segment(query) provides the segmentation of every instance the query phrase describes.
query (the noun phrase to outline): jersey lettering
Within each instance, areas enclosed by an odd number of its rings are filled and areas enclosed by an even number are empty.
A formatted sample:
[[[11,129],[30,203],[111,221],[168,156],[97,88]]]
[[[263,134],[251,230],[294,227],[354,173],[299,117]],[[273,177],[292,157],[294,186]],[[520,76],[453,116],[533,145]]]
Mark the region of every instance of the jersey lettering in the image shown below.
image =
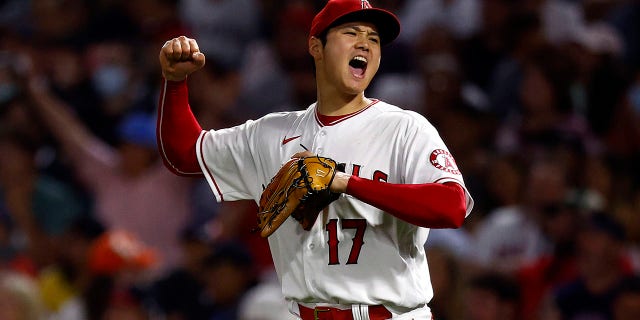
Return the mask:
[[[367,225],[366,219],[342,219],[341,221],[342,229],[356,229],[355,233],[352,239],[352,245],[348,259],[346,264],[357,264],[358,260],[364,241],[364,237]],[[338,246],[339,242],[338,237],[338,219],[332,219],[327,223],[326,227],[329,237],[328,243],[329,247],[329,265],[336,265],[340,264],[339,257]]]
[[[353,164],[352,175],[360,177],[359,176],[361,175],[359,175],[361,167],[361,165]]]
[[[327,233],[328,231],[329,238],[327,242],[329,247],[329,265],[335,265],[339,264],[338,247],[339,242],[337,234],[338,230],[337,229],[337,225],[338,219],[332,219],[327,223],[326,227]]]
[[[379,170],[376,170],[373,175],[373,180],[376,181],[387,182],[388,180],[388,175],[385,173]]]
[[[380,170],[377,170],[373,173],[372,180],[376,181],[387,182],[388,180],[388,174],[387,174]],[[352,164],[352,175],[355,176],[360,177],[360,173],[362,166],[357,164]]]
[[[357,264],[358,260],[364,240],[364,234],[366,230],[367,224],[365,219],[342,219],[342,229],[357,229],[351,242],[353,243],[347,263],[348,264]]]

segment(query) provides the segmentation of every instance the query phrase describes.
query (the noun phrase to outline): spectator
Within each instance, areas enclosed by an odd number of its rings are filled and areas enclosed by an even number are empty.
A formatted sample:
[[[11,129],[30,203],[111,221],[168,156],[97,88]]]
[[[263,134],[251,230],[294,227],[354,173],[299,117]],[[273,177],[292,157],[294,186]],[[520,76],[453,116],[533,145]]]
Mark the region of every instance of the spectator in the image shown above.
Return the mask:
[[[595,147],[595,138],[585,118],[574,110],[570,94],[571,76],[570,61],[552,48],[536,50],[533,55],[528,57],[523,68],[522,81],[518,87],[520,106],[506,119],[502,123],[496,134],[496,145],[499,151],[507,153],[525,153],[533,157],[541,156],[548,151],[573,152],[582,152],[591,153],[597,151]]]
[[[501,121],[513,114],[521,111],[520,106],[522,102],[520,92],[517,88],[522,84],[525,63],[530,56],[542,46],[546,44],[542,30],[539,16],[533,13],[514,13],[506,21],[507,27],[503,34],[506,55],[498,62],[490,76],[490,81],[487,90],[491,102],[490,111]]]
[[[144,242],[162,252],[163,257],[157,271],[158,275],[176,264],[179,258],[178,234],[189,219],[190,211],[188,200],[191,180],[177,178],[166,171],[158,157],[155,142],[155,121],[153,117],[143,113],[131,113],[121,121],[117,129],[119,141],[117,149],[97,138],[47,86],[40,78],[33,76],[29,81],[29,94],[33,102],[34,110],[38,116],[47,126],[60,144],[76,175],[94,198],[96,217],[109,229],[122,229],[132,233]]]
[[[485,92],[489,92],[490,85],[492,77],[498,63],[506,56],[507,44],[503,33],[511,28],[508,24],[510,17],[514,14],[517,1],[509,0],[484,0],[480,9],[480,28],[468,38],[459,42],[463,72],[466,79],[477,86]]]
[[[541,227],[544,234],[551,244],[550,252],[546,252],[537,259],[517,270],[517,279],[522,290],[521,295],[522,319],[539,319],[539,313],[544,300],[553,289],[565,284],[577,277],[576,248],[576,237],[582,223],[582,213],[575,203],[561,203],[554,207],[547,207],[541,220]]]
[[[79,193],[66,183],[40,171],[37,166],[36,159],[37,145],[15,129],[9,128],[0,133],[0,197],[4,199],[7,212],[6,222],[14,226],[6,231],[12,242],[9,247],[17,250],[5,258],[13,260],[9,263],[19,269],[35,276],[39,270],[54,262],[56,248],[60,235],[64,233],[74,220],[86,213],[86,207]]]
[[[587,318],[592,319],[611,319],[613,315],[613,304],[625,279],[632,273],[628,262],[623,255],[623,245],[625,237],[623,228],[609,213],[598,212],[590,216],[585,227],[578,235],[577,260],[578,275],[573,281],[558,287],[553,295],[553,303],[550,309],[543,315],[542,319],[563,319],[570,320]]]
[[[305,48],[294,45],[306,40],[310,13],[322,8],[327,0],[188,0],[92,1],[0,0],[0,273],[15,272],[35,277],[51,320],[84,316],[84,312],[118,319],[147,317],[153,313],[171,320],[179,314],[187,319],[206,319],[211,315],[238,312],[238,318],[248,320],[270,307],[277,319],[283,319],[282,301],[269,276],[273,266],[266,240],[248,232],[255,224],[255,202],[221,205],[209,200],[210,190],[205,180],[175,180],[158,164],[156,156],[130,144],[152,144],[155,138],[122,123],[154,125],[141,119],[154,112],[158,88],[157,50],[165,39],[182,34],[196,36],[208,58],[205,72],[189,77],[193,107],[199,120],[208,128],[230,127],[252,114],[303,105],[316,89],[304,68],[311,67]],[[640,155],[639,1],[509,0],[371,0],[372,5],[398,12],[405,23],[398,43],[383,49],[386,62],[371,86],[371,94],[425,114],[442,128],[442,135],[465,169],[467,186],[477,201],[472,218],[459,230],[432,231],[429,235],[430,272],[438,293],[431,304],[438,318],[463,319],[468,305],[475,314],[499,309],[512,310],[515,302],[496,298],[495,289],[461,292],[458,287],[480,271],[512,275],[518,281],[522,312],[519,319],[554,320],[546,311],[550,302],[556,303],[556,310],[569,316],[571,310],[625,320],[638,319],[636,280],[625,275],[640,272],[640,172],[637,165]],[[102,231],[106,227],[126,227],[158,252],[159,262],[135,275],[155,284],[151,301],[145,288],[116,285],[125,278],[90,274],[86,258],[92,242]],[[205,267],[200,260],[214,249],[195,232],[180,234],[187,223],[211,230],[214,239],[243,243],[251,257],[252,280],[236,277],[237,283],[259,283],[224,308],[204,289],[209,276],[209,293],[222,288],[214,285],[212,273],[224,273],[228,279],[239,276],[218,262]],[[625,239],[592,226],[581,230],[586,213],[604,210],[623,223]],[[46,91],[30,90],[24,81],[31,69],[47,80]],[[0,319],[22,306],[0,292]],[[604,267],[616,251],[622,255],[622,267],[608,272]],[[615,277],[623,283],[599,291],[590,289]],[[69,115],[74,120],[56,127],[51,124]],[[492,312],[491,316],[506,320],[508,315]],[[567,302],[579,294],[583,296],[574,304]],[[462,264],[466,272],[455,274]]]
[[[569,191],[566,169],[557,159],[551,158],[536,159],[528,168],[528,173],[517,205],[499,207],[489,213],[485,220],[480,222],[474,232],[478,262],[483,266],[511,274],[525,265],[537,259],[549,249],[549,243],[542,231],[542,224],[548,211],[554,209],[563,204]]]
[[[136,66],[140,59],[138,51],[141,46],[135,46],[121,40],[107,40],[98,42],[93,42],[86,47],[84,57],[89,74],[92,87],[96,92],[100,102],[101,110],[106,118],[112,120],[111,127],[129,112],[134,111],[152,111],[148,106],[153,104],[149,97],[152,91],[146,82],[143,68]],[[109,142],[117,142],[115,137]]]
[[[79,304],[79,299],[91,279],[91,275],[88,265],[89,250],[94,241],[104,233],[104,227],[90,216],[83,216],[75,220],[59,238],[58,246],[54,247],[55,262],[40,269],[37,278],[40,291],[47,313],[53,317],[62,316],[74,317]],[[73,315],[69,313],[73,311]]]
[[[54,314],[59,319],[71,320],[94,319],[130,319],[146,319],[148,315],[148,309],[142,303],[142,296],[137,296],[135,290],[143,284],[146,271],[157,261],[156,254],[132,234],[122,230],[108,230],[92,239],[88,246],[75,257],[84,260],[84,265],[76,265],[79,269],[80,275],[74,284],[76,290],[74,294],[67,299]]]
[[[626,99],[625,92],[633,80],[633,74],[621,62],[624,49],[622,40],[616,30],[604,23],[594,23],[583,27],[581,31],[560,48],[562,54],[567,54],[575,68],[572,90],[573,92],[572,101],[575,112],[584,117],[593,133],[601,138],[609,152],[621,158],[628,157],[634,148],[633,143],[634,139],[627,139],[627,135],[637,135],[633,121],[633,117],[629,111]]]

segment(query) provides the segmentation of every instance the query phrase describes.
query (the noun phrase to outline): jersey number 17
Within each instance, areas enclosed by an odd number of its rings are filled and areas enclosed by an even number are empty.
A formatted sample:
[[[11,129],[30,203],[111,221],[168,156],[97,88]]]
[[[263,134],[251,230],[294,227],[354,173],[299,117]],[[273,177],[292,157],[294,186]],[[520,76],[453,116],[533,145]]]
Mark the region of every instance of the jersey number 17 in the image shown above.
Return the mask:
[[[355,234],[352,240],[352,245],[348,259],[346,264],[357,264],[361,249],[364,242],[363,240],[367,224],[365,219],[341,219],[341,229],[356,229]],[[328,243],[329,249],[329,265],[336,265],[340,264],[339,257],[338,246],[339,242],[338,237],[338,219],[332,219],[327,223],[326,227],[329,237]]]

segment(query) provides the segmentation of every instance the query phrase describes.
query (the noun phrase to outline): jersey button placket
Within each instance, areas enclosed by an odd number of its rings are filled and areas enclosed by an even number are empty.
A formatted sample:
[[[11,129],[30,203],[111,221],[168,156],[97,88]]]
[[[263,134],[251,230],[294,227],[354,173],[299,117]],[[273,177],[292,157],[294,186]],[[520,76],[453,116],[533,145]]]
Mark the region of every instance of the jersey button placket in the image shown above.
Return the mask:
[[[316,154],[321,155],[324,151],[325,150],[324,146],[326,142],[327,133],[325,128],[323,128],[317,133],[315,137],[315,141],[314,145],[316,146]]]
[[[319,294],[318,289],[318,283],[312,280],[319,274],[318,265],[319,261],[325,257],[321,249],[322,245],[323,235],[321,230],[317,230],[315,225],[314,228],[310,231],[309,237],[305,241],[306,250],[304,250],[304,256],[303,261],[304,267],[305,281],[309,292],[315,295]]]

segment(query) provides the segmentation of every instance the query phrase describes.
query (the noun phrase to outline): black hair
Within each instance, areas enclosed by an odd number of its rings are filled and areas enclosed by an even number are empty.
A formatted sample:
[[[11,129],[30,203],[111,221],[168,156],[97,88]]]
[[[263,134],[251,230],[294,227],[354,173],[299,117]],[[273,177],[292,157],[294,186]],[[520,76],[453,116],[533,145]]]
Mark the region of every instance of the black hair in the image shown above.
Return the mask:
[[[334,25],[330,26],[320,33],[317,37],[321,42],[323,46],[326,46],[327,40],[328,31],[333,27],[333,26]]]

